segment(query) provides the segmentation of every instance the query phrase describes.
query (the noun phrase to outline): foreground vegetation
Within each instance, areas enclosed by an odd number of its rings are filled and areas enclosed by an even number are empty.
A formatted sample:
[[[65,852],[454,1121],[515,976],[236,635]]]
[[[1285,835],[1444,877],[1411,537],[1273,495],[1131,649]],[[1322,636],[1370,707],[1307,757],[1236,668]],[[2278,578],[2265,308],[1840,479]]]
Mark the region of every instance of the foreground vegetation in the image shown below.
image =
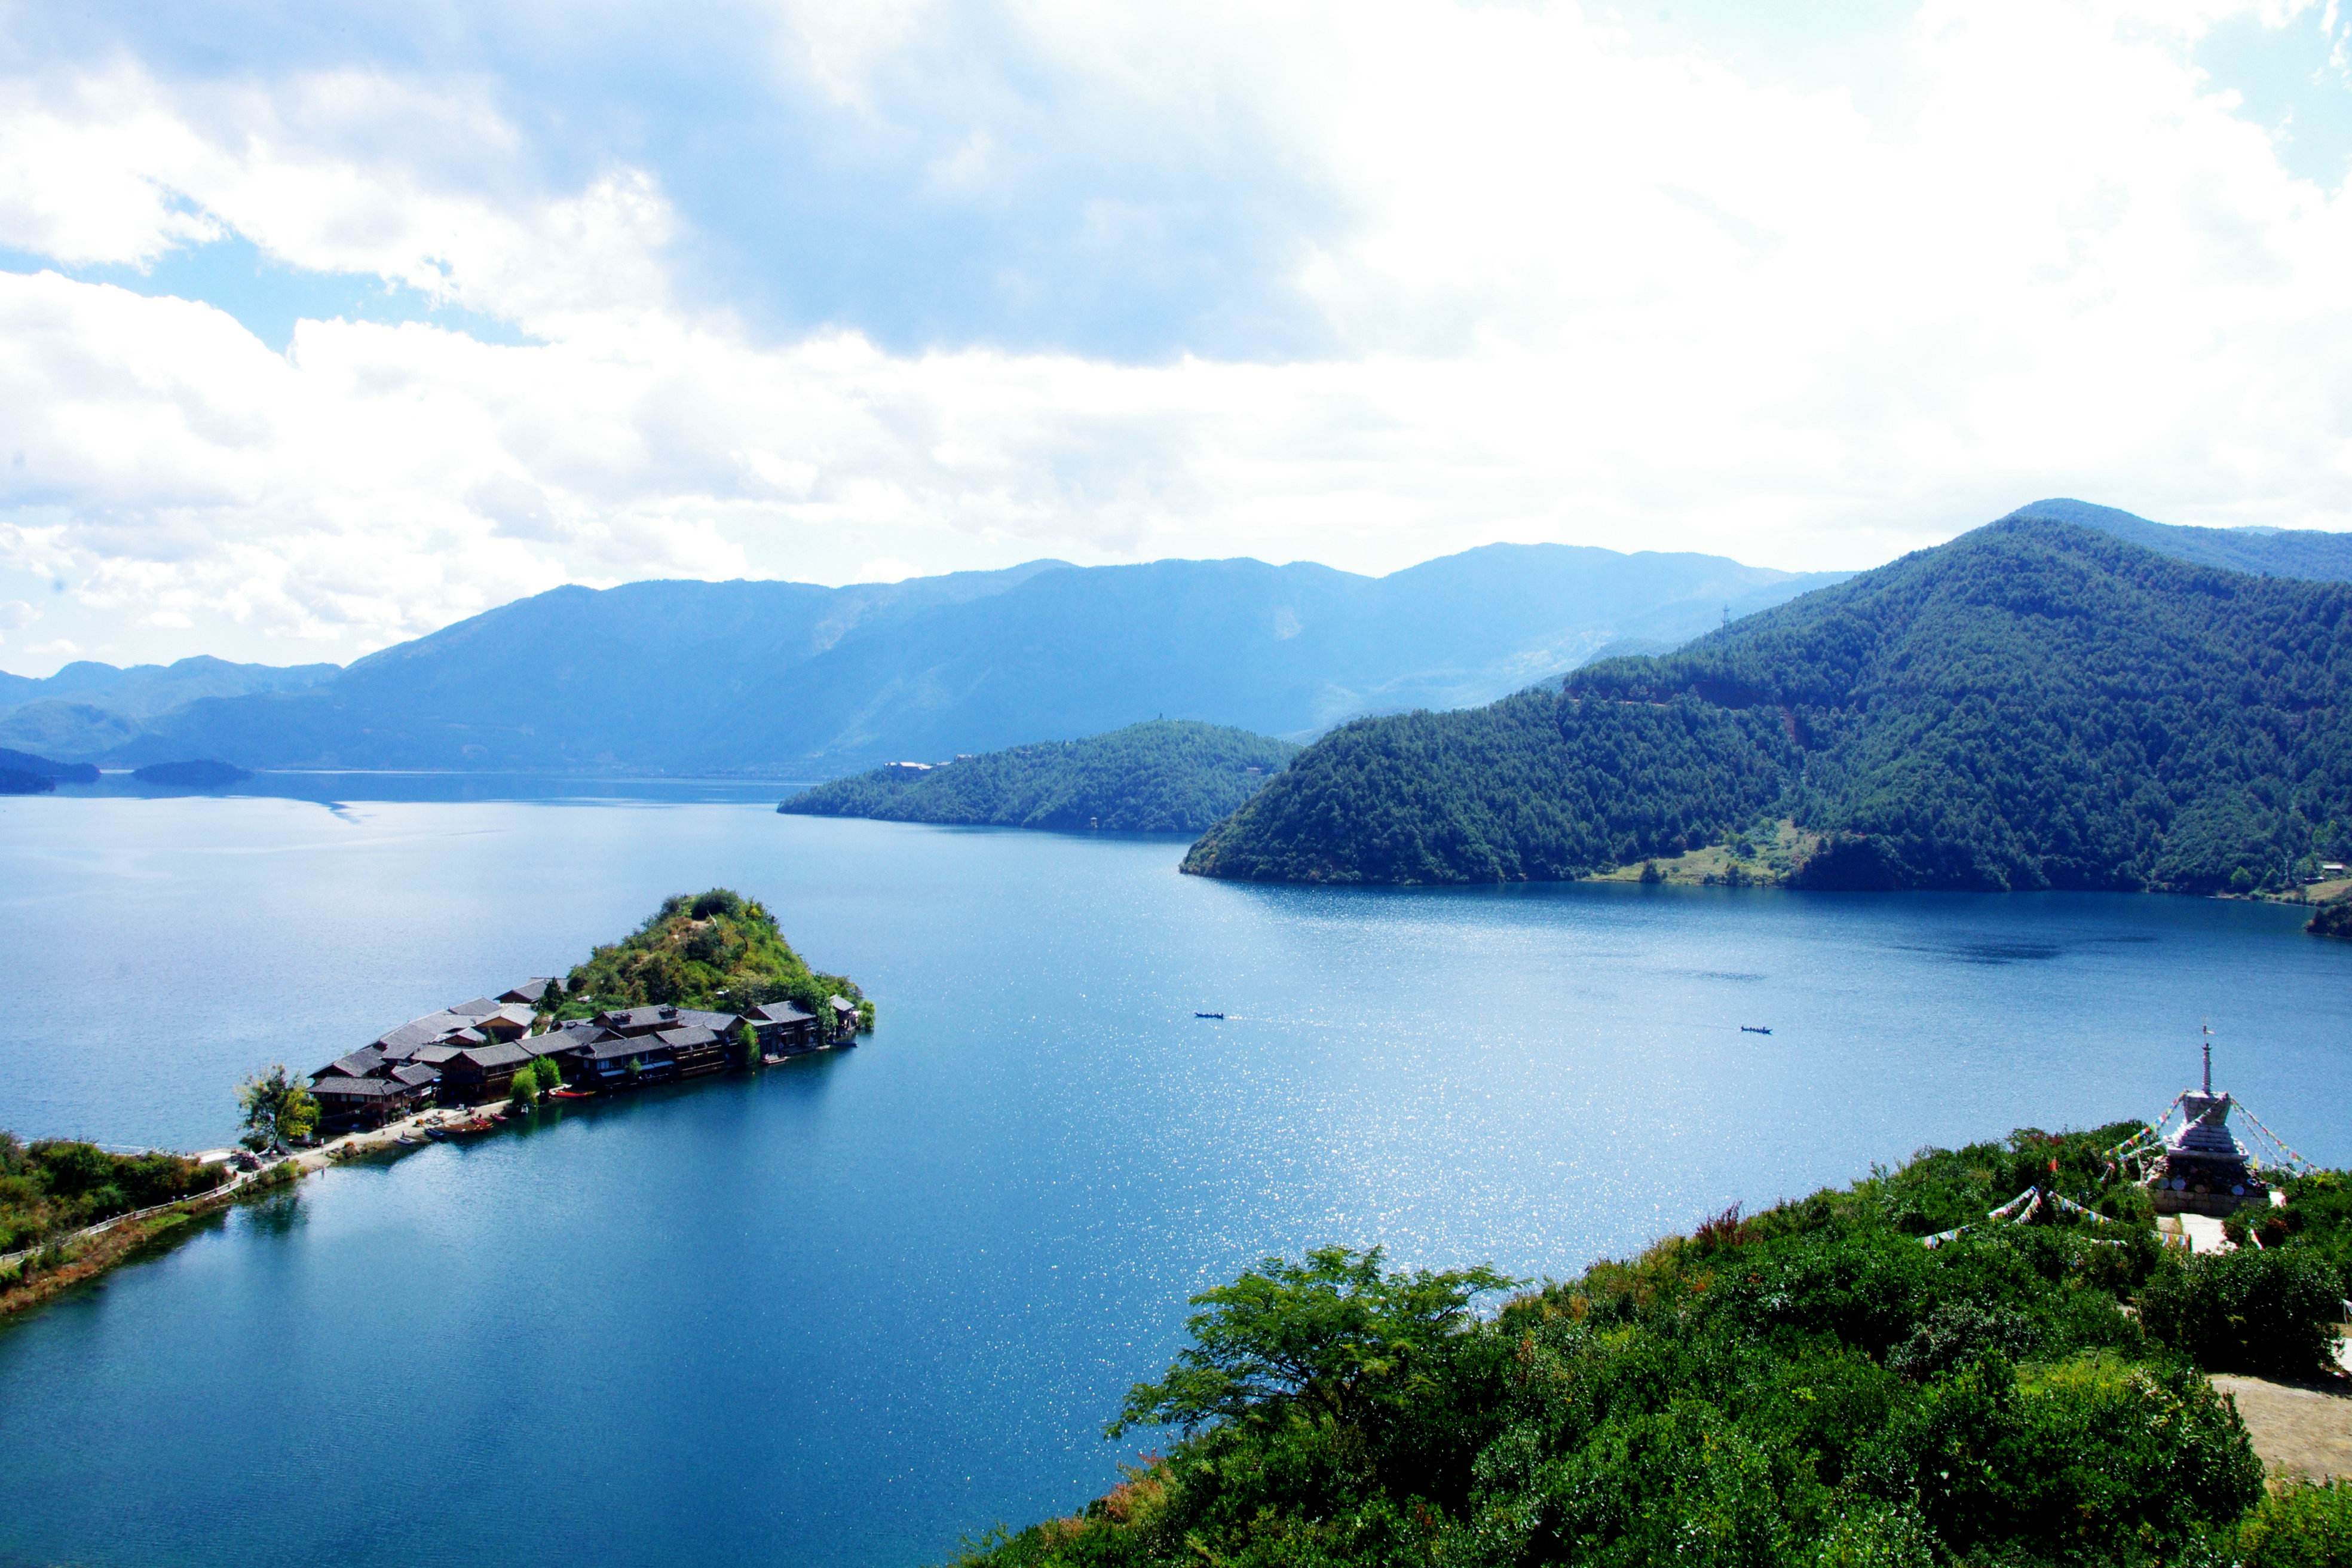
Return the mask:
[[[2302,1187],[2303,1226],[2267,1249],[2188,1259],[2158,1245],[2147,1199],[2105,1162],[2129,1125],[2054,1137],[2032,1130],[1956,1152],[1927,1152],[1906,1167],[1744,1218],[1735,1209],[1642,1255],[1512,1297],[1489,1317],[1475,1303],[1515,1286],[1489,1270],[1390,1270],[1379,1252],[1316,1251],[1303,1264],[1275,1260],[1196,1299],[1191,1343],[1162,1380],[1134,1388],[1110,1434],[1168,1427],[1176,1440],[1081,1514],[981,1543],[963,1562],[1002,1568],[1052,1564],[2224,1564],[2282,1568],[2352,1561],[2352,1489],[2295,1486],[2269,1494],[2240,1420],[2202,1369],[2323,1374],[2352,1233],[2335,1176]],[[2037,1182],[2105,1216],[2029,1225],[1987,1225],[1985,1211]]]
[[[1360,721],[1305,751],[1272,785],[1195,845],[1187,870],[1243,879],[1387,882],[1570,879],[1748,838],[1775,839],[1783,822],[1811,837],[1807,858],[1787,874],[1796,885],[1846,888],[2098,889],[2246,892],[2284,888],[2352,853],[2352,586],[2248,576],[2182,563],[2063,522],[2013,520],[1748,617],[1665,657],[1607,660],[1575,673],[1561,691],[1532,690],[1482,710]]]
[[[198,1213],[226,1200],[227,1170],[171,1153],[117,1155],[83,1142],[47,1139],[28,1143],[0,1131],[0,1258],[16,1255],[0,1266],[0,1319],[43,1301],[169,1237],[193,1222]],[[81,1234],[89,1226],[120,1220],[94,1236]],[[181,1205],[157,1213],[143,1213],[166,1205]]]
[[[861,1030],[873,1027],[874,1005],[848,978],[814,973],[786,941],[772,915],[761,903],[722,888],[698,894],[671,896],[631,935],[617,944],[600,946],[563,978],[561,996],[550,993],[551,1010],[561,1019],[586,1018],[605,1010],[661,1004],[735,1012],[772,1003],[794,1002],[816,1017],[828,1018],[830,997],[843,995],[856,1004]]]
[[[46,1140],[25,1143],[10,1133],[0,1131],[0,1254],[14,1253],[119,1215],[206,1193],[227,1179],[226,1170],[169,1152],[118,1156],[89,1143],[68,1140]]]
[[[1294,744],[1229,727],[1190,721],[1164,721],[1141,723],[1082,740],[1035,744],[970,757],[927,770],[896,764],[815,786],[779,806],[783,813],[962,825],[991,825],[1072,831],[1199,832],[1240,807],[1299,751]]]

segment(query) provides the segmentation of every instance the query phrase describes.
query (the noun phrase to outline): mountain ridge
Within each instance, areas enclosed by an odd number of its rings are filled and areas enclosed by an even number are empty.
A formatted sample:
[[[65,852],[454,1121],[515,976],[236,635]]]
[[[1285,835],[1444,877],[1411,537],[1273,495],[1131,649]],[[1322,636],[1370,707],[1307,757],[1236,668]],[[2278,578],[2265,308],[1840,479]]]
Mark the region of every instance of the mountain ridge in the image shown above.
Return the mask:
[[[1704,636],[1674,654],[1588,665],[1553,691],[1525,692],[1486,709],[1359,721],[1328,735],[1187,856],[1188,871],[1244,879],[1402,882],[1573,879],[1790,824],[1822,839],[1795,880],[1813,887],[2152,888],[2202,891],[2283,885],[2315,857],[2352,847],[2352,586],[2248,575],[2179,562],[2074,523],[2013,516]]]
[[[1836,574],[1797,574],[1703,555],[1619,552],[1560,545],[1496,545],[1372,578],[1315,564],[1231,560],[1081,568],[1055,563],[845,590],[789,584],[637,584],[609,590],[561,589],[494,610],[357,662],[339,679],[305,692],[201,700],[100,756],[112,764],[208,753],[252,766],[507,768],[557,772],[615,768],[824,777],[885,761],[1000,750],[1172,715],[1277,735],[1309,733],[1354,712],[1484,700],[1570,668],[1599,647],[1629,635],[1677,643],[1732,610],[1773,603]]]

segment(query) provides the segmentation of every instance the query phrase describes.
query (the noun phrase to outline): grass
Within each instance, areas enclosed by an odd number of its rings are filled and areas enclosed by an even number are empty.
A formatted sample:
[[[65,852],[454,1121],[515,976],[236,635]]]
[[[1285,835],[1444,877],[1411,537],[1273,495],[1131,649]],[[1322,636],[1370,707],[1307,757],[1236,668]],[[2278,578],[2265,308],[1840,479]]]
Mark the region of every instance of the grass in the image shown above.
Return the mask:
[[[1681,886],[1783,886],[1793,870],[1818,846],[1820,836],[1802,829],[1790,819],[1759,825],[1725,845],[1706,846],[1680,855],[1629,863],[1585,879],[1596,881],[1640,883],[1652,867],[1657,874],[1649,880]]]

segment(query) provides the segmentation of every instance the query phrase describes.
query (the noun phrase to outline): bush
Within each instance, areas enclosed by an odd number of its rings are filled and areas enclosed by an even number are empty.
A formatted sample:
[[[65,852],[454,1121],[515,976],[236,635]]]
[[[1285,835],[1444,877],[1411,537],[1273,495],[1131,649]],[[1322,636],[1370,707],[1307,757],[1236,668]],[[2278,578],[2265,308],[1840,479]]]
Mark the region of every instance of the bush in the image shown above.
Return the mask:
[[[2288,1247],[2263,1251],[2242,1250],[2195,1257],[2151,1279],[2140,1299],[2141,1320],[2149,1334],[2194,1359],[2207,1370],[2287,1377],[2311,1376],[2332,1370],[2335,1323],[2343,1310],[2336,1270],[2306,1248]]]
[[[2352,1561],[2352,1482],[2336,1481],[2323,1484],[2294,1483],[2270,1494],[2237,1529],[2231,1557],[2240,1568],[2334,1568]]]

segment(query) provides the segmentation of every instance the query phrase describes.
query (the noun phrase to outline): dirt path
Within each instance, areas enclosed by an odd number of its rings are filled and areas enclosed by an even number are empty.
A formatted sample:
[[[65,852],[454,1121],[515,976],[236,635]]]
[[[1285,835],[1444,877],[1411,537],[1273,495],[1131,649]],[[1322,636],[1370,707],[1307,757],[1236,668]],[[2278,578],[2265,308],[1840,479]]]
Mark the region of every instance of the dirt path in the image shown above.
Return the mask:
[[[2242,1375],[2215,1374],[2210,1379],[2215,1387],[2232,1396],[2256,1451],[2272,1476],[2297,1475],[2318,1479],[2352,1476],[2352,1388],[2310,1384],[2289,1384]]]

